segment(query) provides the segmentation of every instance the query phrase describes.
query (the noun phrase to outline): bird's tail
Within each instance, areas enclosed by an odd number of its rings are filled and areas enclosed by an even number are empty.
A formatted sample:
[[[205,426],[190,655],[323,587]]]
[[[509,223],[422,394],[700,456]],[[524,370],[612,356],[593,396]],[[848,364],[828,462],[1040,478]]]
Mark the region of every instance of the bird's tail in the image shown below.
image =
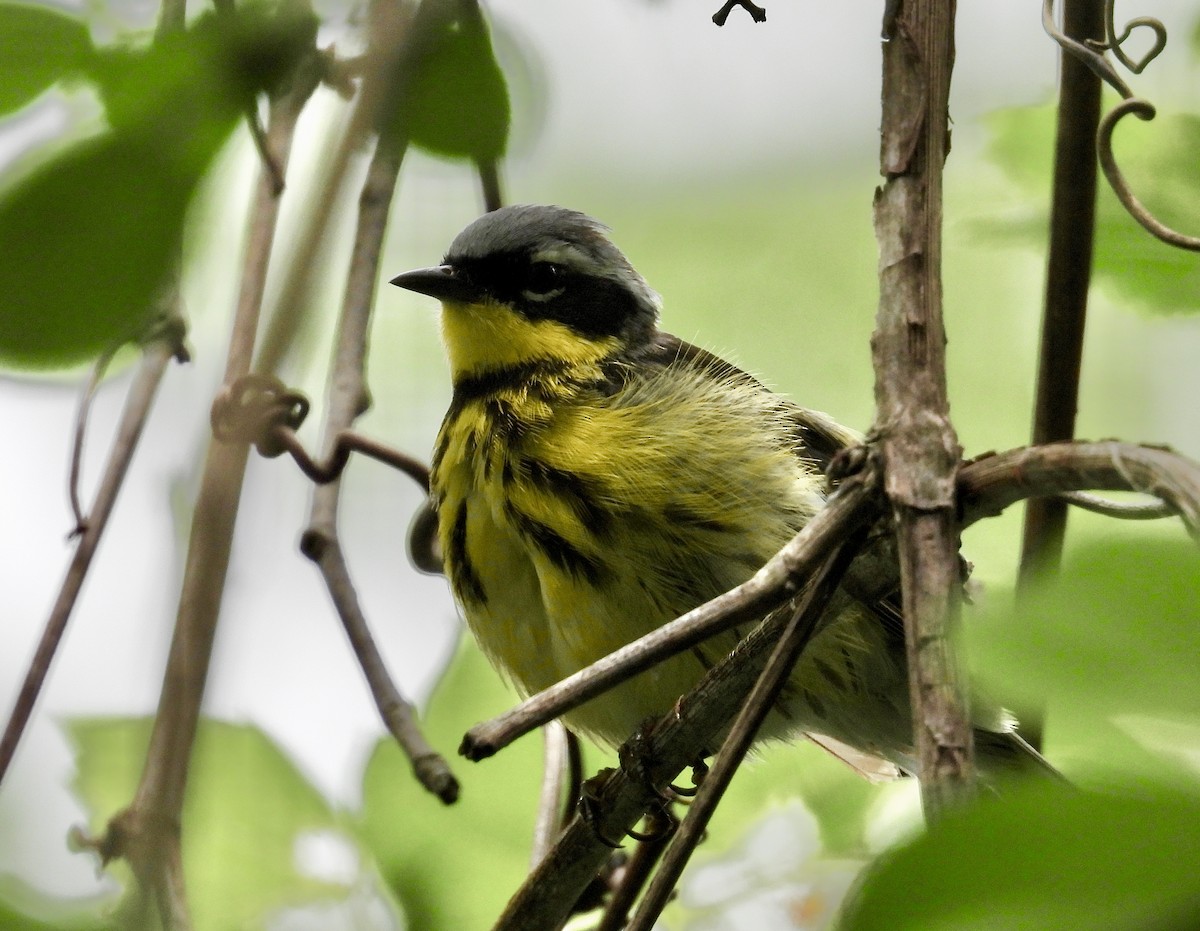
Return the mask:
[[[974,731],[975,756],[978,771],[984,783],[993,784],[1000,783],[1016,778],[1050,778],[1066,783],[1066,778],[1033,747],[1014,730],[992,730],[976,727]]]

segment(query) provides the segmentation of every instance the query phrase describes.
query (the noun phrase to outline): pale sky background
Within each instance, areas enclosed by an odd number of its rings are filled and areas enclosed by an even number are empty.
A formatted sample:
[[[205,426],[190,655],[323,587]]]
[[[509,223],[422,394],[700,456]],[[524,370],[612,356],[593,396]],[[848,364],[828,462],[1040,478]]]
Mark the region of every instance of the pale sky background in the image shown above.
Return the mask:
[[[736,9],[723,30],[709,20],[719,2],[497,0],[487,5],[501,34],[527,53],[528,78],[515,78],[518,134],[506,173],[509,200],[538,202],[572,189],[591,191],[588,210],[647,189],[770,165],[844,160],[872,171],[877,147],[880,3],[768,1],[769,20],[760,26]],[[63,837],[83,815],[64,787],[72,762],[56,721],[69,716],[146,714],[155,707],[180,570],[176,521],[188,513],[208,425],[208,405],[224,356],[223,307],[229,305],[234,283],[219,272],[236,266],[229,243],[239,235],[244,200],[230,195],[231,215],[219,220],[218,239],[188,277],[188,307],[199,317],[192,339],[197,362],[172,368],[40,704],[0,795],[0,872],[13,872],[52,892],[78,894],[95,887],[92,861],[64,851]],[[252,457],[206,706],[207,714],[265,726],[327,796],[354,806],[362,762],[382,728],[316,572],[295,550],[309,507],[307,482],[287,463]],[[0,489],[0,585],[5,631],[0,661],[0,713],[6,713],[70,557],[65,477],[77,386],[38,380],[0,379],[0,431],[10,442]],[[402,534],[417,497],[405,481],[369,464],[353,471],[345,499],[346,546],[373,629],[404,692],[423,697],[454,633],[453,608],[443,580],[419,577],[407,568]],[[972,118],[997,107],[1042,101],[1055,86],[1055,48],[1040,28],[1040,4],[967,1],[959,5],[958,52],[952,104],[957,146],[974,145]],[[474,185],[465,170],[417,158],[403,178],[397,209],[418,220],[392,249],[415,265],[435,262],[452,235],[478,210]],[[96,477],[129,380],[123,375],[100,391],[90,426],[85,490]],[[392,424],[385,437],[422,455],[431,443],[442,410],[432,403]],[[56,110],[42,106],[16,120],[0,138],[0,159],[61,125]],[[1122,5],[1123,15],[1160,15],[1180,43],[1194,22],[1194,4],[1186,0]],[[1150,96],[1179,72],[1170,48],[1137,83]],[[1164,337],[1161,350],[1182,366],[1198,347],[1194,326],[1187,338]],[[242,139],[240,168],[226,159],[231,183],[246,190],[253,166]],[[383,290],[378,313],[396,312],[400,300]],[[547,80],[531,105],[520,83]],[[296,145],[300,155],[320,149],[310,134]]]

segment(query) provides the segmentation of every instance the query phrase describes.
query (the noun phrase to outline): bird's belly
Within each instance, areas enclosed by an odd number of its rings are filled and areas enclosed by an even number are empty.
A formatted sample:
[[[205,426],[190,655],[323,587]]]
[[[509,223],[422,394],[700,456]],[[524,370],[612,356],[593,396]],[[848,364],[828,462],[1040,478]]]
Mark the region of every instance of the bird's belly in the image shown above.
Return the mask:
[[[598,584],[578,577],[550,561],[528,543],[481,499],[474,496],[467,503],[467,546],[487,599],[482,602],[459,598],[463,614],[481,648],[522,693],[528,695],[545,688],[644,635],[670,619],[647,597],[638,579],[617,574]],[[699,658],[689,652],[657,666],[565,715],[564,722],[572,729],[614,747],[629,737],[648,717],[662,715],[699,680],[705,669]]]

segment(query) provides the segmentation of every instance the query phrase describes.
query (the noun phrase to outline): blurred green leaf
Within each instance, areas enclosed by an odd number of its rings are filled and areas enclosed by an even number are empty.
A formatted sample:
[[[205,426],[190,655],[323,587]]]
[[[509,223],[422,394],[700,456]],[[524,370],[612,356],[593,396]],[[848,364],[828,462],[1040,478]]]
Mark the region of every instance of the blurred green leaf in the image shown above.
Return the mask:
[[[257,94],[277,90],[304,53],[314,48],[317,18],[282,5],[276,13],[260,3],[242,5],[236,14],[208,13],[198,18],[187,31],[164,35],[148,46],[118,45],[100,50],[90,74],[96,82],[111,126],[157,137],[164,157],[172,160],[183,173],[203,169],[229,132],[230,123],[249,109]]]
[[[311,40],[312,20],[288,16],[280,25],[250,10],[235,17],[208,15],[187,32],[173,35],[144,50],[108,50],[97,57],[92,73],[99,84],[112,130],[76,145],[35,169],[0,196],[0,362],[18,367],[49,368],[83,363],[112,344],[136,339],[151,320],[159,292],[178,259],[187,207],[202,177],[257,90],[274,85]]]
[[[984,616],[968,625],[968,656],[991,691],[1019,704],[1046,703],[1049,750],[1081,758],[1079,780],[1101,774],[1097,771],[1149,767],[1164,775],[1171,762],[1158,757],[1146,760],[1126,722],[1142,719],[1200,723],[1200,603],[1200,552],[1189,542],[1134,537],[1111,543],[1092,542],[1069,553],[1058,579],[1026,600],[1018,617]]]
[[[510,105],[506,82],[495,56],[488,28],[481,18],[461,16],[440,25],[420,60],[407,92],[398,103],[396,128],[414,144],[438,156],[488,162],[499,159],[506,148],[510,124]]]
[[[297,874],[294,845],[300,832],[337,829],[341,826],[325,800],[267,736],[254,727],[204,720],[198,731],[183,816],[184,862],[190,908],[198,931],[261,926],[265,915],[277,907],[345,895],[346,889]],[[91,831],[102,833],[106,820],[130,802],[136,789],[149,739],[150,719],[81,719],[70,722],[69,736],[76,749],[78,775],[74,787],[91,814]]]
[[[1074,931],[1200,927],[1200,875],[1194,867],[1200,860],[1200,799],[1151,784],[1126,785],[1123,794],[1086,793],[1066,787],[1033,784],[1002,800],[988,800],[936,823],[922,836],[878,859],[844,910],[841,931],[972,931],[1039,931],[1064,928]]]
[[[93,50],[87,24],[64,11],[50,6],[2,2],[0,6],[0,116],[13,112],[25,106],[57,82],[79,74],[90,60]]]
[[[1094,269],[1097,279],[1117,293],[1152,312],[1170,314],[1200,311],[1200,255],[1163,244],[1149,234],[1123,209],[1101,173],[1098,183]],[[1200,235],[1200,117],[1190,114],[1161,115],[1148,125],[1127,117],[1113,135],[1117,162],[1139,200],[1163,223],[1181,232]],[[1013,214],[987,219],[977,227],[998,239],[1015,240],[1044,250],[1047,242],[1055,115],[1053,106],[1004,109],[988,117],[991,131],[990,156],[1022,191],[1025,208]]]
[[[18,367],[47,368],[67,366],[87,360],[112,344],[134,339],[152,318],[155,298],[178,251],[187,205],[200,173],[186,176],[169,169],[158,149],[139,136],[116,132],[79,144],[8,191],[0,202],[0,362]]]
[[[512,705],[513,698],[470,639],[465,637],[454,659],[435,689],[423,724],[425,735],[437,749],[450,757],[463,791],[456,804],[445,806],[415,782],[409,764],[389,738],[380,742],[369,760],[364,776],[361,836],[375,856],[382,877],[402,903],[413,931],[490,927],[527,872],[541,776],[541,741],[532,734],[488,760],[473,764],[452,756],[466,729]]]

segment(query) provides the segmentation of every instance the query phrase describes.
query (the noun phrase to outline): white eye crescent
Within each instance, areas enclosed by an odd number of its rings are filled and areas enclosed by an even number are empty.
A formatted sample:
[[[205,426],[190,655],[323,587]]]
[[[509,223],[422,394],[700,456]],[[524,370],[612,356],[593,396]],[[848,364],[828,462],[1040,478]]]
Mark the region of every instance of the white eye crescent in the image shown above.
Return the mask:
[[[526,287],[521,292],[522,297],[528,300],[541,303],[550,301],[564,293],[565,287],[563,282],[564,270],[562,266],[556,263],[543,261],[533,262],[530,268]]]

